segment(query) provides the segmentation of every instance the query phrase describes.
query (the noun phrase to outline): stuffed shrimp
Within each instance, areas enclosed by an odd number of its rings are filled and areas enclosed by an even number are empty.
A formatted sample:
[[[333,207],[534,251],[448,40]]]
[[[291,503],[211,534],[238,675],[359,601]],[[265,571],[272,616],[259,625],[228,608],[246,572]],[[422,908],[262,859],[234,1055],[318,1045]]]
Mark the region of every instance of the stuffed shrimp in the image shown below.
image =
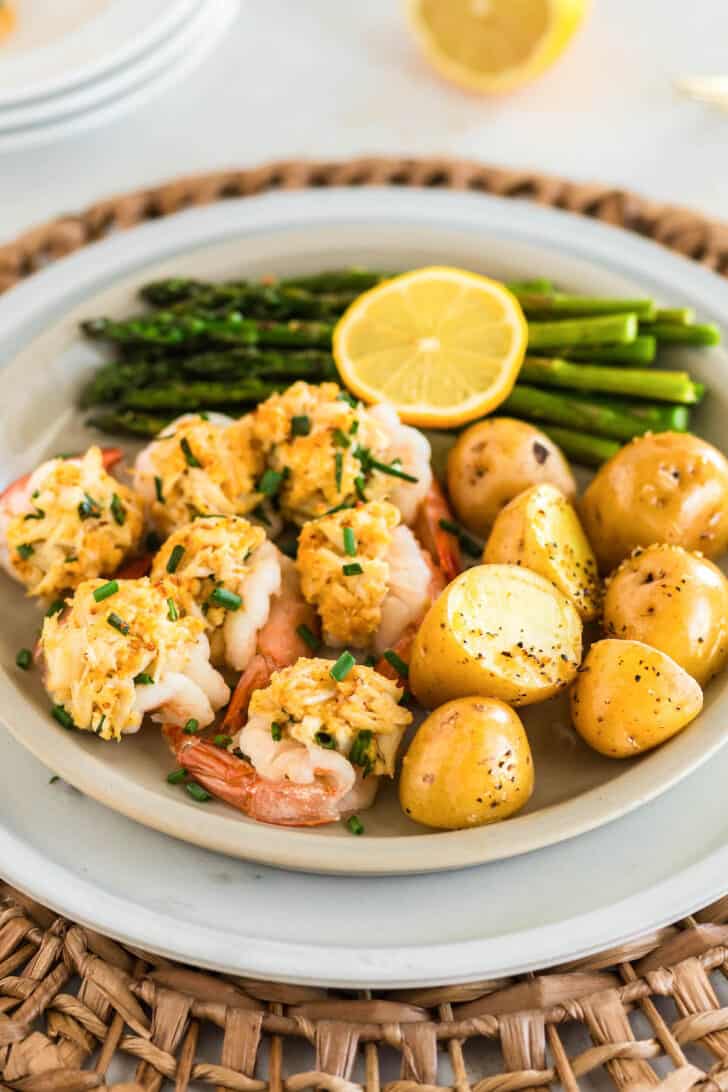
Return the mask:
[[[137,457],[134,469],[134,487],[145,500],[151,523],[163,534],[169,534],[198,516],[246,514],[258,505],[262,497],[257,491],[257,483],[263,469],[262,456],[255,441],[249,419],[245,417],[232,428],[233,419],[221,414],[185,414],[169,424]]]
[[[143,504],[141,498],[111,475],[108,470],[122,457],[118,449],[102,450],[94,445],[83,455],[65,458],[59,457],[47,461],[9,486],[0,497],[0,563],[10,575],[25,585],[30,595],[53,599],[87,579],[112,575],[139,546],[143,532]]]
[[[388,501],[372,501],[309,522],[302,528],[296,562],[304,598],[315,607],[320,618],[324,642],[335,648],[348,647],[382,656],[385,652],[405,660],[410,641],[430,605],[445,585],[445,579],[409,528],[401,520],[399,510]]]
[[[152,581],[167,580],[176,586],[178,599],[190,613],[196,613],[204,620],[214,663],[225,664],[238,671],[245,671],[256,652],[258,635],[268,622],[273,599],[282,593],[282,566],[286,560],[273,543],[268,540],[263,529],[240,516],[202,517],[178,529],[166,541],[154,560],[151,573]]]
[[[252,413],[252,431],[267,460],[267,471],[262,483],[270,495],[276,495],[282,516],[300,525],[341,506],[349,506],[369,500],[392,500],[407,525],[415,524],[423,514],[429,519],[428,507],[435,496],[437,507],[443,503],[430,466],[431,450],[428,440],[419,430],[403,425],[393,407],[385,404],[369,407],[355,401],[334,383],[311,385],[300,380],[281,394],[272,395]],[[447,566],[449,579],[457,573],[456,544],[433,523],[431,537]]]
[[[64,610],[45,618],[39,644],[45,685],[54,705],[54,716],[67,726],[89,731],[106,740],[118,740],[125,734],[138,732],[145,714],[151,713],[155,721],[204,727],[213,722],[216,711],[227,703],[231,692],[220,674],[210,665],[210,648],[203,619],[186,612],[176,598],[176,587],[169,582],[151,583],[148,577],[136,580],[90,580],[80,584]]]
[[[310,826],[336,821],[349,812],[358,811],[372,805],[381,776],[394,777],[396,754],[403,735],[413,715],[401,704],[402,688],[369,667],[304,658],[272,675],[268,686],[252,694],[248,720],[226,750],[174,728],[166,731],[179,764],[210,792],[258,821],[287,826]]]

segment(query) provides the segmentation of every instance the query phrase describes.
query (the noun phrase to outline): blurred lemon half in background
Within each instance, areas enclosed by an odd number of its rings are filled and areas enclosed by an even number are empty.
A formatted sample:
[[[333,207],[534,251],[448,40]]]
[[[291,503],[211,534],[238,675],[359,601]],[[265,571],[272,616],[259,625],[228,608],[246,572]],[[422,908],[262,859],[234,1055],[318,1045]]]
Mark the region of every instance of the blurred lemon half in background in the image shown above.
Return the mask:
[[[0,0],[0,41],[14,29],[16,16],[13,3],[9,0]]]
[[[580,24],[588,6],[588,0],[407,0],[410,22],[429,60],[443,76],[469,90],[485,93],[505,92],[519,87],[541,74],[560,56]]]

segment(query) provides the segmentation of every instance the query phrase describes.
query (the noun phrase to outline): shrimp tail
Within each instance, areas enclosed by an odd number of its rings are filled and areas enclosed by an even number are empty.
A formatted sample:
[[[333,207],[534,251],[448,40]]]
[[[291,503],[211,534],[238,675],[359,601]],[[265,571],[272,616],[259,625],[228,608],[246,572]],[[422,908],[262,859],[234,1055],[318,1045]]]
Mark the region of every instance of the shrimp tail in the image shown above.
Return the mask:
[[[164,730],[179,765],[213,796],[226,802],[249,817],[262,822],[286,826],[314,826],[333,822],[340,818],[340,794],[330,780],[320,778],[310,784],[299,784],[289,781],[272,781],[261,777],[249,762],[198,737],[184,735],[178,727]]]
[[[432,484],[420,507],[414,527],[417,536],[443,574],[447,582],[453,581],[461,570],[461,559],[459,545],[456,537],[451,532],[444,529],[441,524],[443,520],[453,522],[453,515],[446,497],[437,479],[433,476]]]
[[[227,734],[233,735],[239,731],[246,723],[250,700],[254,691],[265,688],[269,683],[271,675],[276,668],[276,664],[263,654],[258,653],[252,659],[237,683],[223,720],[223,728]]]

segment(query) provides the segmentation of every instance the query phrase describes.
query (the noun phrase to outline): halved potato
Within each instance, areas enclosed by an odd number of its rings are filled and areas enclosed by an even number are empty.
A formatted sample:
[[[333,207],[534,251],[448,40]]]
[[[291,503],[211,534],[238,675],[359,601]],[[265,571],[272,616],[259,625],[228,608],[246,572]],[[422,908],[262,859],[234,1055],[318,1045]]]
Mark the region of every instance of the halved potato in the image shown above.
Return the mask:
[[[498,698],[515,706],[543,701],[567,686],[574,676],[581,660],[582,624],[574,604],[549,581],[535,572],[513,565],[479,565],[465,571],[449,584],[427,613],[414,642],[409,676],[412,691],[424,707],[433,708],[455,698],[475,695]]]
[[[591,646],[570,693],[571,711],[574,727],[587,744],[607,757],[620,758],[633,757],[657,746],[676,734],[695,718],[702,708],[703,696],[700,686],[688,673],[666,654],[639,641],[606,639]]]
[[[719,568],[701,555],[687,551],[681,547],[662,544],[637,550],[623,562],[608,582],[604,602],[604,629],[609,636],[641,641],[666,653],[703,686],[724,667],[728,659],[728,581]]]
[[[419,728],[404,758],[399,786],[400,802],[405,813],[416,821],[437,829],[459,829],[493,823],[510,817],[527,803],[533,791],[534,769],[530,746],[520,718],[508,705],[494,698],[466,697],[446,703],[429,715]]]
[[[584,622],[591,620],[599,613],[600,585],[596,559],[573,507],[559,490],[551,484],[534,485],[517,496],[498,515],[483,554],[483,562],[521,565],[540,574],[553,583],[572,600]]]

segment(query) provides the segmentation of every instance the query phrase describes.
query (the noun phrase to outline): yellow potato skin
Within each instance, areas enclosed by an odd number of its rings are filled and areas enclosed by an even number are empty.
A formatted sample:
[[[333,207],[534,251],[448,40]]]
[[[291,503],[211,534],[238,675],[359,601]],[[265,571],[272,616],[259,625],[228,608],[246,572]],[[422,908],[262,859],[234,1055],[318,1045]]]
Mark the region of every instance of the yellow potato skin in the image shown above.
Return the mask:
[[[637,547],[661,543],[680,545],[691,551],[699,550],[709,557],[721,555],[728,544],[728,461],[715,447],[693,435],[670,432],[643,435],[628,443],[599,470],[585,492],[580,507],[582,522],[603,573],[612,570]]]
[[[637,641],[606,639],[592,644],[570,693],[571,716],[575,729],[588,745],[607,757],[616,758],[634,757],[659,745],[679,732],[700,713],[704,697],[699,684],[665,653]]]
[[[553,484],[570,500],[576,495],[576,485],[568,463],[558,447],[540,430],[525,422],[505,417],[485,419],[464,430],[449,453],[447,468],[448,493],[458,518],[468,530],[484,538],[489,532],[498,514],[507,503],[532,485],[547,482]]]
[[[604,629],[609,636],[641,641],[666,653],[703,686],[724,667],[728,658],[728,580],[717,566],[703,557],[677,546],[654,545],[637,551],[622,563],[608,583],[604,604]]]
[[[573,507],[560,491],[551,484],[534,485],[514,498],[498,515],[484,550],[483,559],[484,563],[504,563],[524,566],[545,577],[573,601],[583,621],[592,621],[599,612],[601,589],[596,559]]]
[[[428,611],[414,641],[409,672],[410,687],[422,706],[432,709],[452,699],[475,695],[495,698],[519,706],[545,700],[566,687],[574,677],[581,659],[582,624],[574,604],[547,579],[523,567],[508,565],[479,565],[466,570],[450,583]]]
[[[498,700],[471,696],[450,701],[429,715],[419,728],[404,758],[399,786],[400,803],[405,813],[419,823],[439,829],[460,829],[488,824],[507,819],[523,807],[533,793],[534,769],[529,742],[519,717],[509,706]]]

